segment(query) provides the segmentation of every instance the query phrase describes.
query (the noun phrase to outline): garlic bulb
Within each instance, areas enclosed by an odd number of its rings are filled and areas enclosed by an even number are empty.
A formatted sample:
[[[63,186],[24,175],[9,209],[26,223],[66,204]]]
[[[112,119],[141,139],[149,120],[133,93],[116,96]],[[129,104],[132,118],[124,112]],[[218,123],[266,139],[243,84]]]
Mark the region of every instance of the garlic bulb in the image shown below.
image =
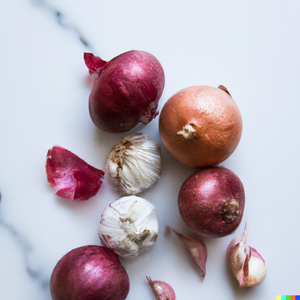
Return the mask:
[[[146,134],[141,132],[138,132],[123,138],[116,144],[108,156],[106,164],[107,174],[107,178],[110,185],[122,195],[135,195],[140,193],[153,186],[159,179],[162,171],[161,160],[161,148],[158,142],[152,139],[148,138]]]
[[[238,281],[240,287],[254,287],[262,283],[266,276],[267,268],[264,260],[260,254],[253,248],[246,245],[246,232],[247,224],[246,222],[244,233],[242,237],[235,237],[231,242],[228,247],[226,256],[229,264],[234,275]]]
[[[153,247],[157,238],[159,227],[157,212],[154,206],[148,201],[140,197],[134,196],[125,196],[115,201],[106,207],[102,215],[98,231],[99,237],[103,244],[112,250],[117,254],[125,258],[132,258],[137,256],[141,253],[148,250]]]

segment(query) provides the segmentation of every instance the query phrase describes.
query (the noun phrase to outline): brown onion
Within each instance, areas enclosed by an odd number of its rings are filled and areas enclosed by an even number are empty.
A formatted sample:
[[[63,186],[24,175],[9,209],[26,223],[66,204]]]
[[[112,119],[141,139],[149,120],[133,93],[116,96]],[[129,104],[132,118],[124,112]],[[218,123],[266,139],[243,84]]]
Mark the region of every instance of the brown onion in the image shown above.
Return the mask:
[[[53,270],[50,282],[50,287],[51,295],[53,300],[98,300],[102,299],[109,300],[125,300],[129,292],[129,278],[126,271],[120,262],[118,257],[114,252],[107,248],[99,246],[88,245],[81,247],[72,250],[62,257]]]
[[[242,131],[242,120],[240,111],[225,87],[221,86],[218,88],[207,86],[192,86],[184,89],[175,94],[167,101],[162,110],[159,121],[159,127],[162,143],[171,155],[183,164],[194,167],[207,167],[219,164],[230,156],[236,148],[240,140]]]
[[[245,203],[245,196],[243,184],[237,176],[230,170],[222,167],[213,167],[204,169],[190,176],[183,184],[180,189],[178,197],[178,204],[181,217],[188,227],[194,232],[206,237],[221,237],[226,236],[234,232],[238,227],[242,219]]]

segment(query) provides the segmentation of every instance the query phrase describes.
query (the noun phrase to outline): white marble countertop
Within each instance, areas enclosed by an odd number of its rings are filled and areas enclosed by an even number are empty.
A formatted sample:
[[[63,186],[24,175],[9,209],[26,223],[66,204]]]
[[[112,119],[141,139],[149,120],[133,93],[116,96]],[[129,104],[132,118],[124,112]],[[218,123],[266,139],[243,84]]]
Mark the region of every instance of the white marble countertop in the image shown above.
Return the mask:
[[[181,165],[163,149],[163,174],[157,185],[141,195],[157,207],[161,229],[157,243],[153,249],[132,260],[120,259],[129,274],[131,286],[127,300],[154,299],[144,275],[168,282],[175,290],[178,299],[275,299],[276,295],[299,294],[300,246],[298,239],[300,232],[298,220],[300,207],[298,187],[300,160],[299,118],[300,44],[300,1],[193,1],[156,0],[148,1],[126,0],[96,1],[17,0],[2,2],[0,12],[1,36],[0,147],[0,300],[50,300],[49,281],[53,269],[58,260],[71,249],[88,244],[100,245],[97,230],[102,210],[118,196],[105,181],[96,196],[87,201],[78,203],[55,196],[55,191],[47,182],[45,170],[46,151],[56,144],[68,149],[99,169],[105,169],[105,159],[113,145],[127,134],[110,134],[98,130],[90,120],[87,103],[91,87],[88,83],[88,72],[83,60],[83,52],[92,52],[105,60],[132,49],[147,51],[156,56],[165,70],[166,82],[165,89],[159,105],[159,110],[170,96],[184,87],[204,84],[214,86],[222,84],[227,87],[241,111],[244,125],[242,139],[234,154],[222,164],[236,173],[244,184],[246,195],[246,206],[242,224],[234,235],[242,235],[245,220],[248,222],[248,241],[266,260],[269,271],[265,280],[258,288],[240,289],[227,267],[225,259],[226,248],[233,236],[216,239],[203,239],[208,246],[207,277],[201,282],[201,273],[175,235],[164,236],[164,227],[169,225],[184,233],[191,233],[180,218],[177,205],[178,190],[185,179],[198,170]],[[159,142],[158,117],[146,126],[139,125],[130,132],[143,131]]]

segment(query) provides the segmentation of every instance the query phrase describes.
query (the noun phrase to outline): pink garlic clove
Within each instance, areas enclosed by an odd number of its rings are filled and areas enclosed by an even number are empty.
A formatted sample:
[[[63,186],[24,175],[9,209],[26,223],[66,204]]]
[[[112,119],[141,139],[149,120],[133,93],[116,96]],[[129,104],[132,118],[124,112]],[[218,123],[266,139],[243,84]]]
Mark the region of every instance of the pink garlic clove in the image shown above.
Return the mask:
[[[170,285],[163,281],[152,281],[150,277],[146,276],[147,279],[153,293],[156,299],[157,300],[176,300],[176,298],[175,293],[173,289]]]
[[[230,243],[227,249],[226,258],[234,275],[238,281],[240,287],[252,287],[257,286],[262,283],[266,276],[267,269],[265,261],[262,257],[253,247],[247,246],[246,241],[246,235],[247,223],[246,221],[244,233],[242,237],[235,237]]]
[[[82,201],[87,200],[95,195],[100,188],[102,184],[101,180],[104,176],[104,172],[93,167],[70,151],[59,146],[54,146],[52,149],[48,150],[46,161],[46,173],[48,182],[57,190],[56,195],[73,200]]]
[[[207,252],[207,248],[204,242],[199,238],[193,237],[188,235],[182,234],[178,232],[173,229],[171,229],[185,246],[199,267],[202,273],[203,277],[203,279],[206,275],[206,270]]]

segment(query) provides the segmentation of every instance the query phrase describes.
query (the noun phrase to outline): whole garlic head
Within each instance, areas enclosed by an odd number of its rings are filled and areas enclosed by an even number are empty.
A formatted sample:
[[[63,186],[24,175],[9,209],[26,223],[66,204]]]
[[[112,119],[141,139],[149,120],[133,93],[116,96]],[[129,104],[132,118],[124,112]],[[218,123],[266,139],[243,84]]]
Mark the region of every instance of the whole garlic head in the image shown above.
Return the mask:
[[[122,195],[136,195],[153,186],[159,179],[162,171],[161,154],[161,148],[158,142],[149,138],[145,133],[139,132],[123,138],[116,144],[108,156],[106,164],[107,176],[108,181],[111,186]]]
[[[228,247],[226,255],[227,260],[229,264],[234,275],[238,281],[240,287],[253,287],[257,286],[262,283],[266,276],[267,270],[266,263],[262,257],[253,247],[247,246],[246,241],[246,232],[247,224],[246,222],[244,233],[242,237],[235,237],[231,242]]]
[[[137,256],[141,253],[148,250],[153,247],[158,236],[159,226],[157,212],[154,206],[148,201],[140,197],[132,196],[125,196],[108,205],[102,214],[98,232],[99,237],[103,244],[112,250],[117,254],[125,258],[133,258]]]

